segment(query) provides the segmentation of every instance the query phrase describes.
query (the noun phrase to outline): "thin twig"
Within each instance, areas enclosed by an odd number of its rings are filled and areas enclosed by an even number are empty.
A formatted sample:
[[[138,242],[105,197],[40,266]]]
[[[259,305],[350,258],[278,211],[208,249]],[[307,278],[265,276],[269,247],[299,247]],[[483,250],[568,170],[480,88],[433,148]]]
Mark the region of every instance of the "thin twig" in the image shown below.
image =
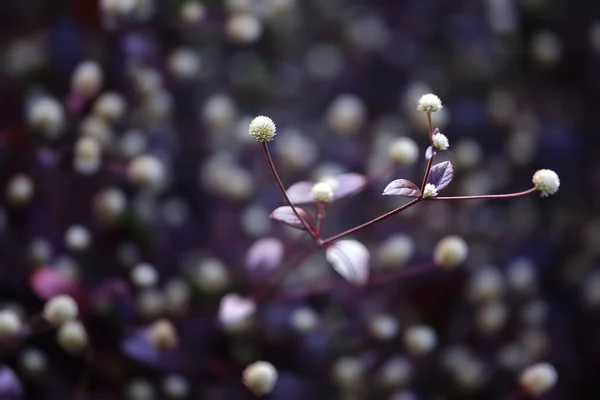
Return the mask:
[[[433,163],[435,155],[435,153],[433,147],[433,128],[431,116],[431,112],[427,112],[428,124],[430,142],[432,147],[431,156],[428,162],[424,176],[421,188],[421,193],[424,193],[425,188]]]
[[[505,194],[478,195],[470,196],[462,196],[440,197],[434,197],[427,200],[463,200],[486,199],[499,199],[514,198],[523,196],[528,195],[533,193],[537,190],[535,187],[525,191],[513,193]]]

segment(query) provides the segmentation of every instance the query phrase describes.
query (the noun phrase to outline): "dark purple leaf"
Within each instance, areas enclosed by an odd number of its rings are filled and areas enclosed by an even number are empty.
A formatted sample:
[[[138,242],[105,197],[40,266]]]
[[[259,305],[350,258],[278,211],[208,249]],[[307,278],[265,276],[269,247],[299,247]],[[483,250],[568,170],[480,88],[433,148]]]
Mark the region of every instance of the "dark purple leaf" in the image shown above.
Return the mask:
[[[404,179],[398,179],[389,183],[382,194],[384,195],[399,196],[412,197],[416,198],[421,196],[421,192],[419,188],[412,182],[408,180]]]
[[[284,246],[280,239],[268,237],[260,239],[253,243],[246,253],[245,264],[248,269],[253,270],[272,270],[280,265],[284,254]]]
[[[287,225],[297,229],[306,230],[304,226],[300,220],[296,215],[291,207],[287,206],[283,206],[276,209],[271,213],[270,218],[281,222]],[[302,219],[307,222],[310,227],[314,227],[314,220],[311,214],[301,208],[295,207],[295,208]]]
[[[0,367],[0,398],[5,399],[18,399],[22,397],[22,391],[23,393],[22,385],[20,381],[17,376],[11,368],[4,366]]]
[[[306,181],[301,181],[294,184],[288,188],[286,192],[292,204],[302,204],[315,203],[315,201],[312,197],[311,193],[314,183]]]
[[[430,159],[438,153],[432,148],[434,147],[430,146],[426,149],[425,157],[428,161]]]
[[[332,180],[334,183],[334,195],[333,199],[336,200],[355,194],[361,191],[365,186],[367,182],[366,178],[362,175],[357,173],[347,173],[336,176]]]
[[[165,369],[170,369],[177,365],[181,356],[179,349],[175,349],[166,351],[158,349],[149,342],[148,337],[148,328],[141,328],[134,332],[124,339],[121,345],[122,351],[129,357],[143,364],[155,367],[161,367]]]
[[[42,299],[47,300],[58,295],[63,294],[75,295],[78,291],[78,286],[75,280],[61,272],[51,267],[42,267],[33,273],[30,278],[30,284],[33,291]]]
[[[331,263],[335,271],[351,283],[361,286],[367,284],[369,273],[369,266],[370,254],[366,247],[361,243],[355,240],[341,240],[336,242],[326,250],[326,255],[327,261]]]
[[[431,168],[429,176],[427,182],[433,184],[436,188],[439,191],[443,189],[450,184],[453,178],[454,170],[452,165],[449,160],[435,165]]]

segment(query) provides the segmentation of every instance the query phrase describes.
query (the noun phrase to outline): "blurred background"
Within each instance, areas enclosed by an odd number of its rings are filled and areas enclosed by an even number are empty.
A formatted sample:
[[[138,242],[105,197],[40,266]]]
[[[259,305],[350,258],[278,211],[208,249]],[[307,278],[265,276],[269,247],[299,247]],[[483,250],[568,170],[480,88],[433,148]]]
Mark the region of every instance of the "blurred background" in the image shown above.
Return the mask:
[[[599,164],[597,131],[600,84],[600,3],[589,0],[166,0],[3,0],[0,4],[0,338],[0,399],[250,399],[255,397],[242,383],[242,370],[255,360],[269,361],[280,375],[269,399],[527,399],[519,390],[519,374],[525,367],[546,360],[558,369],[558,383],[543,399],[600,399],[600,271]],[[428,142],[426,116],[415,108],[420,95],[431,92],[441,97],[444,107],[432,121],[450,139],[450,149],[438,157],[453,162],[457,174],[443,195],[505,193],[529,189],[535,170],[554,169],[562,179],[559,193],[547,199],[536,194],[515,200],[424,203],[353,236],[370,248],[372,276],[430,265],[435,244],[446,235],[460,235],[470,246],[465,266],[452,271],[430,271],[358,290],[344,283],[318,250],[290,274],[273,279],[298,247],[311,246],[294,231],[269,219],[270,211],[284,204],[258,145],[248,134],[248,123],[257,115],[268,115],[277,123],[278,135],[269,145],[284,185],[352,172],[371,177],[364,191],[330,206],[324,228],[328,236],[352,227],[400,205],[398,198],[381,197],[382,190],[393,178],[422,179]],[[80,325],[62,336],[39,317],[45,301],[64,292],[78,300]],[[249,322],[229,329],[217,318],[220,299],[229,292],[259,298]],[[435,349],[425,355],[413,354],[405,335],[409,327],[429,325],[437,336]],[[419,159],[412,165],[395,165],[388,151],[398,138],[410,138],[419,145]],[[166,328],[167,351],[151,339],[160,318],[173,322],[174,332]],[[249,249],[258,247],[262,262],[249,268],[245,261]]]

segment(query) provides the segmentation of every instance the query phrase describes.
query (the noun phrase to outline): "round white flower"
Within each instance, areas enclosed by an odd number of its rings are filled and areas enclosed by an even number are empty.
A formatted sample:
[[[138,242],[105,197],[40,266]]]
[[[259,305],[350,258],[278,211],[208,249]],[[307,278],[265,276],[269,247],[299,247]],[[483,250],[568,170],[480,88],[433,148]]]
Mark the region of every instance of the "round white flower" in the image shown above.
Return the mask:
[[[77,353],[87,347],[88,341],[88,335],[82,323],[78,321],[70,321],[60,326],[57,336],[57,340],[60,346],[66,351],[72,353]]]
[[[151,265],[147,263],[140,263],[133,268],[131,272],[131,281],[137,286],[141,288],[148,288],[154,286],[158,281],[158,274],[155,268]]]
[[[193,1],[195,2],[187,2],[183,4],[180,10],[180,16],[182,20],[186,23],[191,24],[196,23],[200,21],[205,17],[206,11],[205,7],[202,3]]]
[[[162,389],[169,399],[183,399],[188,398],[190,390],[190,386],[186,378],[180,375],[169,375],[165,377],[162,383]]]
[[[267,142],[272,140],[276,134],[276,128],[275,124],[271,118],[264,116],[258,116],[252,120],[249,126],[249,134],[256,140],[260,142]]]
[[[533,365],[525,369],[522,373],[520,379],[520,383],[524,390],[531,395],[535,396],[539,396],[551,389],[556,383],[558,379],[558,375],[554,367],[550,363],[541,362]]]
[[[464,239],[455,235],[450,235],[440,240],[437,244],[434,251],[434,262],[439,266],[445,268],[453,268],[458,266],[464,262],[468,255],[468,246]]]
[[[261,21],[256,16],[249,14],[238,14],[229,18],[226,24],[226,33],[230,40],[239,43],[252,43],[258,41],[262,34],[263,29]]]
[[[42,97],[31,102],[27,108],[27,119],[30,126],[50,139],[55,139],[63,133],[63,129],[65,125],[65,112],[61,103],[52,97]]]
[[[437,343],[437,336],[435,331],[431,327],[424,325],[416,325],[408,328],[407,329],[404,334],[404,343],[409,352],[416,354],[424,354],[433,350]]]
[[[242,378],[244,385],[256,395],[259,396],[266,395],[272,391],[276,383],[278,376],[276,368],[270,363],[263,361],[258,361],[246,367],[243,373],[243,377]]]
[[[23,374],[29,377],[38,376],[43,373],[46,369],[48,364],[47,358],[44,353],[37,349],[33,348],[29,348],[22,352],[19,361],[21,370]]]
[[[307,333],[315,329],[319,322],[319,318],[317,314],[311,309],[307,307],[302,307],[293,311],[290,317],[290,322],[292,327],[297,331],[303,333]]]
[[[433,135],[432,140],[433,147],[438,150],[447,150],[449,147],[449,141],[447,137],[443,134],[441,133],[437,133]]]
[[[155,188],[160,186],[164,181],[166,173],[164,164],[160,159],[152,155],[141,155],[134,158],[129,165],[128,170],[128,175],[132,182],[140,186]]]
[[[26,203],[30,200],[33,195],[34,191],[34,184],[32,180],[29,176],[22,174],[18,174],[11,178],[7,185],[6,192],[7,197],[10,202],[15,205],[21,205]]]
[[[87,96],[93,96],[97,94],[103,83],[103,74],[100,65],[94,61],[84,61],[75,68],[71,80],[71,87],[74,92],[85,94]]]
[[[76,318],[79,312],[77,304],[71,296],[65,295],[59,295],[47,301],[44,307],[43,314],[44,318],[51,324],[55,326],[59,326],[67,322]]]
[[[150,327],[148,331],[148,339],[151,344],[156,348],[160,350],[164,350],[171,349],[177,345],[178,341],[177,333],[174,327],[171,322],[165,319],[161,319],[154,322]]]
[[[398,164],[403,165],[410,165],[414,164],[417,160],[419,155],[419,150],[417,145],[414,140],[407,138],[403,137],[395,140],[390,144],[389,149],[389,155],[392,160]]]
[[[89,231],[85,227],[78,225],[74,225],[69,227],[65,233],[65,242],[68,248],[73,251],[82,251],[88,248],[91,242],[91,236]]]
[[[435,186],[436,185],[431,184],[427,183],[429,184],[426,184],[423,193],[423,198],[432,198],[437,196],[438,194],[437,190]]]
[[[425,112],[434,112],[438,111],[443,108],[441,100],[437,95],[430,93],[421,96],[418,102],[417,110]]]
[[[555,194],[558,190],[560,186],[560,180],[558,176],[554,171],[546,169],[542,169],[537,171],[533,176],[532,182],[534,183],[535,187],[540,193],[542,197],[547,197],[547,196]]]
[[[17,335],[21,327],[21,321],[18,315],[14,311],[10,310],[0,311],[0,339],[4,340],[6,339],[10,339]]]
[[[331,185],[325,182],[319,182],[314,185],[311,191],[311,195],[313,199],[319,202],[324,203],[328,203],[332,201],[334,194]]]
[[[113,92],[108,92],[103,94],[97,99],[93,110],[94,114],[104,119],[108,122],[114,123],[121,119],[124,115],[127,107],[125,100],[120,94]]]

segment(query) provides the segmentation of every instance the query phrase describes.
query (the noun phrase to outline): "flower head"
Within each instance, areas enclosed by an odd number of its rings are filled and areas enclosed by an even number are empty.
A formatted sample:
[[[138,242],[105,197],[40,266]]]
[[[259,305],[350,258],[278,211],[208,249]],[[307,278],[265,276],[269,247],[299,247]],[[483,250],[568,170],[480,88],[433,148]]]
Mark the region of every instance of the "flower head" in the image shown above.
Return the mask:
[[[449,141],[447,137],[443,134],[439,132],[439,129],[436,129],[432,137],[432,143],[434,148],[441,151],[446,150],[449,148]]]
[[[464,239],[455,235],[451,235],[443,238],[437,244],[434,251],[434,260],[437,265],[444,268],[453,268],[458,266],[464,262],[468,255],[468,246]]]
[[[252,120],[249,126],[249,134],[256,140],[260,142],[267,142],[272,140],[276,134],[276,128],[275,124],[271,118],[264,116],[258,116]]]
[[[560,184],[560,180],[558,176],[554,171],[546,169],[542,169],[537,171],[533,176],[532,182],[534,183],[536,189],[540,192],[542,197],[546,197],[554,194],[558,191]]]
[[[319,182],[314,185],[311,191],[311,195],[313,198],[315,200],[322,203],[328,203],[332,201],[334,193],[333,189],[329,183],[325,182]]]
[[[397,163],[401,165],[411,165],[415,163],[418,158],[419,152],[417,144],[413,140],[409,138],[404,137],[395,140],[391,144],[389,148],[389,155],[392,160]]]
[[[431,93],[422,95],[418,102],[417,110],[425,112],[435,112],[443,108],[441,100],[437,95]]]
[[[438,193],[436,188],[435,185],[428,183],[427,185],[426,183],[423,193],[423,198],[431,198],[436,197]]]
[[[266,395],[272,391],[276,383],[278,376],[276,368],[270,363],[263,361],[258,361],[246,367],[243,373],[243,377],[242,379],[245,386],[258,396]]]
[[[59,326],[71,320],[75,319],[78,315],[78,307],[73,298],[67,295],[60,295],[51,299],[45,304],[43,314],[45,319],[53,326]]]
[[[551,389],[555,384],[558,378],[555,368],[549,363],[542,362],[531,366],[525,369],[521,375],[520,380],[521,385],[525,391],[534,396],[539,396]]]

